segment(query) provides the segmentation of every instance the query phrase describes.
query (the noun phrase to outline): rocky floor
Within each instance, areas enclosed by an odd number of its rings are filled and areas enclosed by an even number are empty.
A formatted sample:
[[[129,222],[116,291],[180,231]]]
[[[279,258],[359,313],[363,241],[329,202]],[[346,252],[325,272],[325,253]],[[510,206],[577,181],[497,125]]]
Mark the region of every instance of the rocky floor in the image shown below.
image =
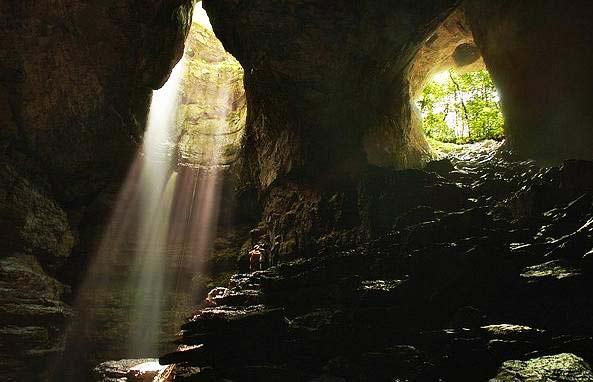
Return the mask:
[[[104,382],[149,382],[169,374],[168,371],[169,367],[160,365],[157,359],[124,359],[117,361],[110,361],[102,363],[94,369],[95,377]]]
[[[391,208],[375,207],[374,219],[392,225],[374,239],[350,249],[287,262],[266,270],[234,275],[225,291],[215,298],[214,305],[198,310],[183,326],[177,341],[180,350],[160,357],[161,365],[175,365],[173,381],[487,381],[593,381],[590,365],[593,360],[593,299],[590,292],[593,282],[593,162],[569,161],[558,167],[540,169],[532,163],[513,161],[494,151],[492,145],[473,145],[445,160],[430,163],[424,171],[409,170],[388,174],[390,184],[406,184],[402,187],[376,188],[381,203]]]

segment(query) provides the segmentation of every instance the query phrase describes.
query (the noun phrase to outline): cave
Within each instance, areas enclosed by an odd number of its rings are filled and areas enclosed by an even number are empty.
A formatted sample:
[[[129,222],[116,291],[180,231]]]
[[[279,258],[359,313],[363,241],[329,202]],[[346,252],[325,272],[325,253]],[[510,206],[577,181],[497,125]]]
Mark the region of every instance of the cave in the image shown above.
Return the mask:
[[[301,1],[175,0],[91,2],[68,0],[57,2],[4,1],[0,3],[0,234],[0,381],[258,381],[429,381],[593,381],[593,115],[589,106],[593,98],[593,9],[588,1],[530,0]],[[488,81],[490,102],[496,103],[496,132],[479,138],[466,120],[453,139],[459,148],[439,151],[420,101],[433,77],[447,75],[464,112],[485,118],[486,108],[472,110],[457,80],[477,73]]]

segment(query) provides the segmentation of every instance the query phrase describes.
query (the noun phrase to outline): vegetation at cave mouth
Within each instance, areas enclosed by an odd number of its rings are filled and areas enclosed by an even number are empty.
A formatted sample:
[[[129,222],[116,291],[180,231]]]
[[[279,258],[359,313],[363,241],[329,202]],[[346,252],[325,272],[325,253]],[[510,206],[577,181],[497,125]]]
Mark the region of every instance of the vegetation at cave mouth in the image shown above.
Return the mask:
[[[463,74],[458,74],[453,71],[448,71],[437,74],[425,87],[417,104],[422,115],[423,129],[427,137],[443,142],[454,143],[470,143],[488,139],[502,140],[504,136],[504,119],[501,111],[500,100],[497,90],[487,70],[482,70]]]

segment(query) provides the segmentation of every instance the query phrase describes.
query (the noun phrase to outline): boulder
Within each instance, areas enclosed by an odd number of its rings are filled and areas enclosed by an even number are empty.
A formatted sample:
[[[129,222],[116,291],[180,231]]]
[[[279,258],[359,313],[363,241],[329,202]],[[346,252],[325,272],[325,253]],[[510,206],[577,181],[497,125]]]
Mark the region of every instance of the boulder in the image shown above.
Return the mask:
[[[51,372],[50,363],[63,351],[65,330],[65,324],[73,314],[71,308],[62,301],[68,296],[68,288],[53,278],[47,275],[35,257],[31,255],[18,255],[14,256],[0,257],[0,359],[2,374],[20,380],[43,380]]]
[[[569,353],[564,353],[553,355],[530,359],[526,361],[521,361],[513,360],[504,362],[495,378],[490,379],[490,382],[546,382],[550,381],[583,382],[593,380],[593,373],[589,365],[581,358]]]
[[[117,361],[110,361],[104,362],[95,367],[94,371],[97,382],[152,382],[157,375],[167,367],[159,364],[157,359],[122,359]]]
[[[3,249],[5,255],[18,253],[22,254],[35,255],[47,269],[55,274],[67,261],[74,243],[74,237],[66,213],[57,203],[43,193],[32,183],[17,173],[12,166],[0,161],[0,215],[0,240],[6,244]]]

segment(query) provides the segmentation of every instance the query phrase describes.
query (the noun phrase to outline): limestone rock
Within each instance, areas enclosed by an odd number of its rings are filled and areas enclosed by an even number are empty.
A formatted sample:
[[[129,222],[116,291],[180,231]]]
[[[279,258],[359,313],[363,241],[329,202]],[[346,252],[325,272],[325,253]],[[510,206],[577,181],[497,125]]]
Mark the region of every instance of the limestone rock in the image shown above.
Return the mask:
[[[502,324],[493,324],[481,327],[493,338],[500,339],[516,340],[521,339],[533,340],[534,338],[543,334],[543,330],[536,329],[526,326],[522,325]]]
[[[455,169],[453,165],[450,160],[446,159],[439,159],[441,160],[432,161],[428,162],[424,168],[425,171],[434,172],[440,175],[445,175]]]
[[[478,46],[495,84],[502,95],[503,111],[505,119],[505,132],[508,140],[507,144],[516,154],[526,158],[536,159],[542,163],[558,163],[566,159],[593,159],[593,151],[589,142],[593,141],[593,130],[589,128],[593,122],[593,113],[589,105],[593,95],[593,89],[587,85],[593,81],[593,74],[589,69],[593,62],[593,52],[588,48],[591,44],[590,21],[593,16],[593,9],[587,0],[574,1],[568,6],[561,0],[547,0],[544,6],[537,6],[529,2],[496,2],[480,0],[469,0],[464,5],[468,21]]]
[[[572,278],[582,276],[582,270],[564,263],[558,260],[553,260],[548,262],[528,267],[525,268],[521,274],[521,276],[530,282],[537,282],[538,279],[552,279],[561,280],[567,278]]]
[[[183,52],[184,39],[189,29],[192,1],[156,1],[149,4],[139,5],[133,1],[107,1],[90,3],[78,0],[69,0],[58,4],[39,2],[27,4],[20,2],[3,2],[0,6],[1,32],[4,37],[0,42],[0,52],[11,52],[0,57],[1,100],[8,98],[12,113],[2,114],[2,140],[0,147],[8,147],[7,155],[20,166],[36,168],[51,184],[53,193],[61,202],[80,203],[86,201],[109,182],[121,179],[127,169],[141,136],[152,89],[160,87]],[[16,134],[5,136],[5,122],[17,125]]]
[[[217,35],[229,51],[240,61],[246,72],[245,81],[250,113],[246,128],[245,177],[259,190],[267,189],[274,181],[290,174],[304,174],[325,180],[328,176],[340,178],[344,173],[355,172],[368,161],[380,166],[416,167],[429,156],[428,146],[418,130],[409,126],[409,113],[402,113],[402,107],[410,107],[405,75],[406,67],[430,31],[446,18],[456,5],[456,1],[424,1],[408,3],[364,1],[360,3],[292,0],[281,8],[267,1],[258,1],[245,8],[237,0],[203,1]]]
[[[99,382],[152,382],[155,376],[166,368],[160,365],[156,359],[123,359],[116,361],[109,361],[102,363],[95,368],[94,372]]]
[[[19,380],[42,380],[49,371],[49,362],[63,350],[64,327],[66,320],[72,316],[72,309],[63,302],[68,292],[68,288],[45,273],[34,256],[17,255],[17,256],[0,257],[0,345],[0,358],[2,377],[10,376]]]
[[[539,169],[530,161],[514,161],[494,154],[488,145],[468,146],[468,151],[451,155],[454,169],[440,176],[416,170],[393,171],[373,169],[354,192],[344,185],[340,192],[316,192],[301,185],[285,184],[274,187],[264,215],[279,226],[274,231],[289,236],[296,232],[280,228],[283,224],[299,232],[304,249],[296,259],[282,258],[279,264],[260,271],[233,275],[221,299],[212,299],[208,307],[199,309],[183,326],[176,343],[191,347],[163,357],[164,361],[208,369],[208,374],[186,368],[179,372],[185,377],[235,379],[248,374],[272,381],[277,372],[297,380],[365,380],[484,381],[500,372],[498,381],[562,380],[590,380],[591,374],[584,360],[589,361],[593,352],[592,327],[593,301],[590,297],[592,271],[582,257],[593,245],[592,207],[586,185],[591,184],[585,163],[571,164],[566,168]],[[537,198],[527,220],[514,214],[512,200],[518,197]],[[254,230],[253,235],[267,237],[270,223]],[[359,244],[348,242],[341,248],[336,242],[342,235],[352,241],[355,234]],[[369,237],[352,227],[367,225],[374,227]],[[315,222],[332,221],[333,233]],[[579,181],[568,182],[573,171],[583,175]],[[508,379],[507,369],[517,373],[517,379]],[[538,235],[545,226],[546,235]]]
[[[181,105],[177,121],[177,143],[180,157],[179,162],[186,164],[209,166],[231,165],[237,158],[243,135],[247,110],[245,92],[243,86],[243,69],[233,56],[226,52],[224,48],[213,32],[194,22],[186,43],[185,63],[186,67],[181,88]]]
[[[465,43],[458,45],[453,53],[453,60],[457,66],[462,67],[470,65],[474,63],[481,58],[481,54],[477,46],[471,43]]]
[[[431,36],[427,39],[417,52],[409,69],[409,79],[412,99],[418,97],[426,83],[431,76],[445,70],[454,69],[460,72],[471,70],[478,70],[484,67],[480,52],[475,45],[463,8],[459,7],[453,12],[433,31]]]
[[[496,377],[490,380],[490,382],[543,382],[552,381],[583,382],[593,380],[593,373],[589,365],[581,358],[569,353],[565,353],[555,355],[536,358],[525,361],[507,361],[503,363]]]
[[[61,351],[64,320],[72,314],[64,301],[71,300],[67,288],[55,279],[74,281],[83,273],[84,258],[72,267],[71,256],[77,229],[86,208],[101,190],[119,183],[125,175],[141,141],[152,90],[162,86],[174,65],[181,57],[194,2],[187,0],[168,0],[139,3],[135,1],[109,1],[93,2],[67,0],[59,3],[9,1],[0,3],[0,114],[0,239],[4,247],[0,250],[1,272],[0,318],[3,324],[1,344],[2,363],[0,379],[44,381],[51,370],[45,363]]]
[[[17,253],[30,254],[37,256],[43,264],[54,272],[60,269],[65,263],[74,244],[74,238],[65,212],[52,200],[38,191],[32,183],[22,177],[10,166],[4,163],[0,163],[0,225],[0,239],[5,245],[3,249],[5,255]]]

